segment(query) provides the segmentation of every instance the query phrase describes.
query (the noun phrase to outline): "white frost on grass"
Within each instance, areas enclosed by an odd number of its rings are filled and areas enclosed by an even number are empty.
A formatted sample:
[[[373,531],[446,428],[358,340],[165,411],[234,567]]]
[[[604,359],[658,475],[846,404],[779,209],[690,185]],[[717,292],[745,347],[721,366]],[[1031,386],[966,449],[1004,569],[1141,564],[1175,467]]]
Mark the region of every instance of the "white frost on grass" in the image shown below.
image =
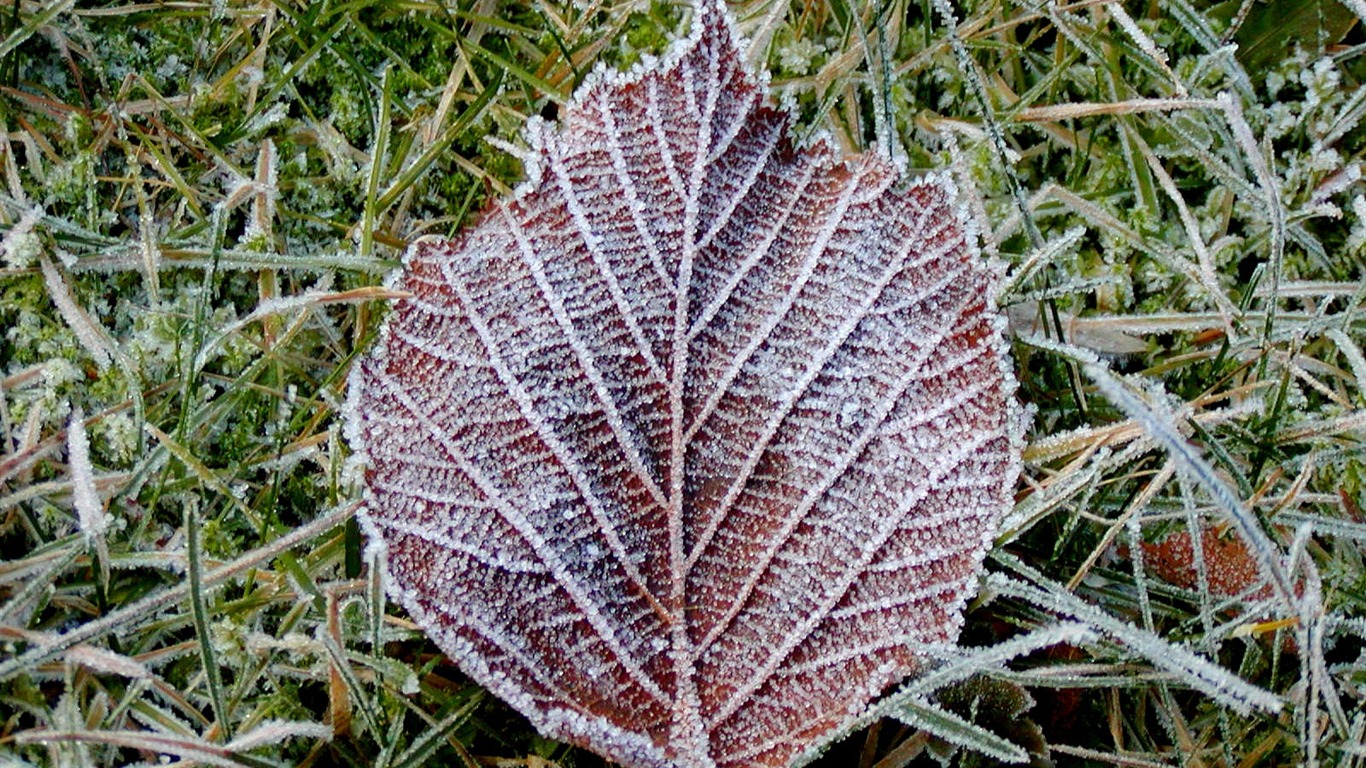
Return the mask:
[[[68,649],[65,658],[98,673],[116,675],[136,680],[153,678],[153,674],[144,664],[129,656],[96,646],[87,644],[81,644]]]
[[[1269,580],[1280,602],[1288,615],[1297,615],[1300,607],[1283,566],[1281,553],[1239,496],[1180,432],[1170,414],[1161,413],[1132,392],[1113,374],[1101,365],[1085,364],[1083,370],[1107,399],[1133,419],[1170,454],[1187,476],[1206,491],[1210,498],[1226,515],[1245,543],[1263,573]]]
[[[68,443],[68,465],[72,483],[73,504],[75,508],[79,527],[88,542],[96,547],[101,572],[107,583],[109,564],[109,556],[105,535],[109,527],[110,519],[104,508],[96,485],[89,453],[89,441],[84,422],[85,417],[82,409],[78,405],[73,410],[67,433]]]
[[[298,738],[314,740],[330,741],[332,736],[332,728],[320,723],[274,720],[268,720],[261,723],[251,731],[240,735],[226,745],[231,752],[244,751],[261,746]]]
[[[1156,667],[1174,675],[1177,681],[1198,690],[1227,707],[1245,715],[1255,710],[1271,713],[1279,712],[1285,703],[1273,693],[1248,683],[1233,673],[1185,648],[1109,614],[1047,580],[1041,580],[1037,586],[997,572],[987,577],[987,586],[999,594],[1016,598],[1058,615],[1071,618],[1120,643],[1146,659]],[[1017,570],[1035,579],[1039,576],[1021,563],[1014,563]]]
[[[68,460],[73,489],[73,501],[81,531],[91,541],[101,540],[108,529],[109,521],[98,493],[90,460],[88,435],[85,428],[83,410],[78,406],[73,409],[68,432]]]
[[[49,295],[62,317],[71,328],[80,344],[92,357],[101,371],[106,370],[117,355],[108,336],[76,301],[69,287],[56,267],[45,255],[39,254],[39,261]]]
[[[42,216],[42,209],[35,207],[24,212],[19,221],[0,240],[0,264],[16,269],[27,268],[35,259],[39,250],[39,241],[32,231],[34,226]]]

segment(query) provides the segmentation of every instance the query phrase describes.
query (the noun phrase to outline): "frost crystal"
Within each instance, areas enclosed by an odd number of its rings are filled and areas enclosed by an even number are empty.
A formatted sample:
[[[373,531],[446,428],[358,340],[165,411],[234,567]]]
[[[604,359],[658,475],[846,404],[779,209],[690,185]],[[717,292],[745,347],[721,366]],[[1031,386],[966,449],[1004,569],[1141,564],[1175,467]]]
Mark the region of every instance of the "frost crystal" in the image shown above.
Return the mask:
[[[78,407],[73,410],[68,429],[68,458],[72,480],[73,504],[78,512],[78,524],[83,534],[91,540],[101,540],[109,527],[109,518],[103,507],[95,482],[93,469],[90,460],[88,435],[85,428],[83,411]]]
[[[526,714],[545,734],[582,744],[627,766],[786,766],[822,742],[924,662],[917,649],[952,640],[999,516],[1009,507],[1020,445],[1008,359],[991,299],[995,276],[972,247],[950,183],[939,175],[907,184],[898,168],[880,157],[842,158],[829,141],[799,147],[759,81],[744,69],[742,45],[722,4],[703,2],[688,36],[664,58],[624,74],[599,71],[579,92],[557,126],[532,123],[527,182],[455,240],[425,239],[411,249],[395,285],[413,296],[397,303],[375,350],[354,369],[347,408],[347,435],[366,467],[364,523],[385,557],[392,594],[467,673]]]

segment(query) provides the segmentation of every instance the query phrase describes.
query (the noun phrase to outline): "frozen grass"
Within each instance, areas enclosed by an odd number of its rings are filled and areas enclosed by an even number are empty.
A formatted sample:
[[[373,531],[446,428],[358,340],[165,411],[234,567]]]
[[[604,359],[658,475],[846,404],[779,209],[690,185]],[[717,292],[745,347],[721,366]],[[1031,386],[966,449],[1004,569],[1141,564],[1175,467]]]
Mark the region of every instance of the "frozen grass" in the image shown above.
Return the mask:
[[[211,765],[600,765],[598,758],[536,738],[517,717],[466,682],[381,595],[349,518],[356,492],[335,418],[347,370],[385,310],[380,280],[412,238],[451,232],[518,179],[518,161],[487,137],[513,144],[528,114],[551,114],[596,61],[621,65],[662,47],[687,13],[682,5],[469,2],[76,4],[27,0],[0,9],[0,427],[0,763],[68,766],[158,762],[161,755]],[[1026,473],[959,647],[815,764],[887,768],[949,755],[966,766],[1011,756],[1066,765],[1355,765],[1366,761],[1366,571],[1363,567],[1366,187],[1361,179],[1366,92],[1359,2],[992,2],[787,3],[755,0],[736,8],[777,90],[794,105],[803,131],[828,130],[848,148],[902,152],[913,169],[950,166],[974,182],[986,248],[1012,268],[1002,299],[1012,320],[1022,397],[1034,410]]]

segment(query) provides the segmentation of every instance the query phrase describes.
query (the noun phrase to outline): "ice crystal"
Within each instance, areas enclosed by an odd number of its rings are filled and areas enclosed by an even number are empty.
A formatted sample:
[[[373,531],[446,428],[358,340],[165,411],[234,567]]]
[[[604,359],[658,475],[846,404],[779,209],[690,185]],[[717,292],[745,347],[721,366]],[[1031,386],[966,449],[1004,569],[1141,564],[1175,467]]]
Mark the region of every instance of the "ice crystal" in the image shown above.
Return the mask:
[[[455,240],[427,239],[412,247],[394,286],[413,295],[398,302],[373,352],[356,365],[347,406],[347,435],[366,466],[364,524],[386,557],[390,592],[467,673],[520,710],[548,735],[585,745],[627,766],[786,766],[858,717],[884,690],[923,667],[920,649],[954,639],[998,518],[1010,504],[1020,440],[1011,403],[1013,383],[992,296],[995,275],[974,249],[951,185],[940,175],[909,182],[892,162],[874,155],[843,159],[831,142],[796,145],[760,81],[745,70],[743,46],[722,3],[700,3],[691,33],[664,56],[625,73],[598,71],[563,111],[560,126],[532,122],[527,182]]]

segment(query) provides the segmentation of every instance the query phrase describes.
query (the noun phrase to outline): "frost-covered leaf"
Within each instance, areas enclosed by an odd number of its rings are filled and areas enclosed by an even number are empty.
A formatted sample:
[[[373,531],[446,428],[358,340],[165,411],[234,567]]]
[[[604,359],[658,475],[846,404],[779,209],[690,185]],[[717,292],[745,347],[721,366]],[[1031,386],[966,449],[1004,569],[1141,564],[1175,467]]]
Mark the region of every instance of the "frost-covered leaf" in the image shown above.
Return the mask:
[[[1273,593],[1270,585],[1264,583],[1255,560],[1244,541],[1231,532],[1223,531],[1212,525],[1202,525],[1198,534],[1193,536],[1189,530],[1175,530],[1156,542],[1144,542],[1142,546],[1145,563],[1162,579],[1179,586],[1195,589],[1200,585],[1201,575],[1200,561],[1207,572],[1206,586],[1211,593],[1220,597],[1233,597],[1248,593],[1252,599],[1266,599]],[[1201,559],[1197,561],[1192,543],[1192,538],[1199,538]],[[1261,588],[1252,591],[1261,582]]]
[[[558,125],[529,125],[528,181],[459,238],[416,243],[392,287],[413,294],[397,303],[374,352],[357,364],[348,402],[348,437],[366,462],[366,527],[385,549],[392,593],[467,673],[527,715],[543,732],[593,749],[627,766],[785,766],[862,713],[873,699],[923,665],[918,649],[953,639],[998,518],[1010,503],[1020,441],[1011,402],[1013,383],[992,298],[994,275],[972,247],[950,183],[937,175],[908,183],[894,164],[876,156],[843,158],[830,142],[798,146],[758,80],[746,72],[740,42],[721,4],[700,3],[692,33],[664,58],[627,73],[599,73],[575,96]]]
[[[1322,55],[1326,47],[1338,44],[1359,19],[1353,11],[1353,5],[1335,0],[1268,0],[1262,3],[1251,4],[1234,37],[1238,45],[1237,58],[1250,71],[1260,71],[1277,65],[1295,55],[1298,47],[1316,56]],[[1209,12],[1211,17],[1229,21],[1237,17],[1241,9],[1238,0],[1217,4]]]

